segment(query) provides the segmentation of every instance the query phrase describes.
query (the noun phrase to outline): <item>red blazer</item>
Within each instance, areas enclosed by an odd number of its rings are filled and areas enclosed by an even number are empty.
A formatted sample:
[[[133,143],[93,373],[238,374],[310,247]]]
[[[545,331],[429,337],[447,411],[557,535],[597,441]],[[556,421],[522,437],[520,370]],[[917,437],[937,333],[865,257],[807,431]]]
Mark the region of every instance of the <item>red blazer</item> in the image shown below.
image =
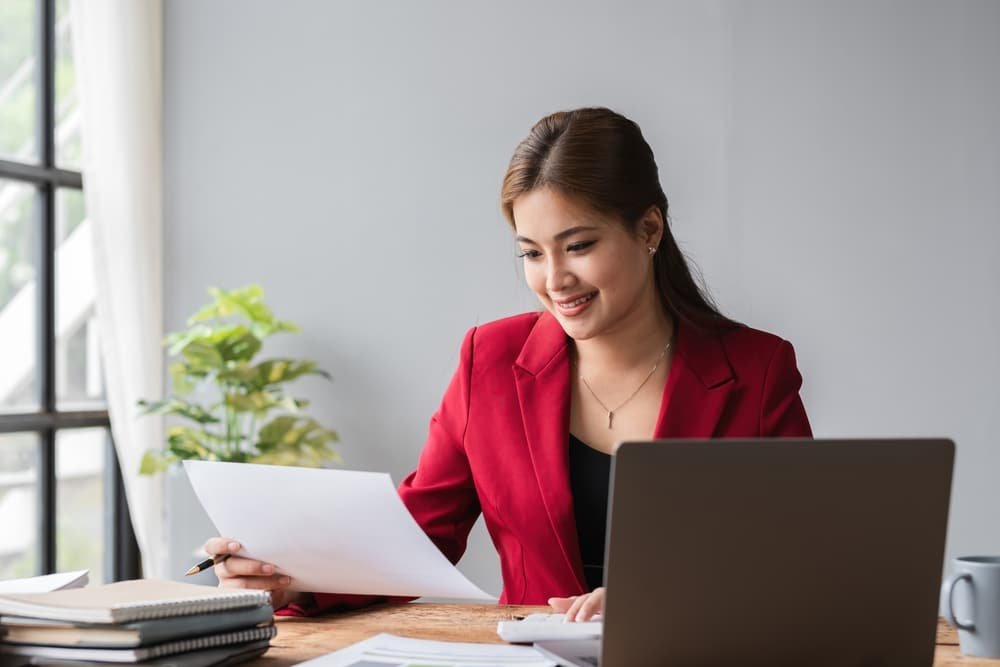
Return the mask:
[[[503,581],[502,604],[545,604],[549,597],[575,595],[586,591],[568,472],[570,377],[567,337],[558,322],[548,313],[527,313],[473,328],[464,337],[457,369],[431,422],[428,437],[417,467],[398,487],[402,500],[429,537],[453,563],[465,552],[467,535],[481,512],[500,557]],[[812,432],[799,394],[801,381],[791,344],[773,335],[742,326],[719,335],[702,335],[682,324],[677,330],[673,356],[655,429],[655,438],[810,437]],[[318,609],[351,605],[351,597],[317,595]]]

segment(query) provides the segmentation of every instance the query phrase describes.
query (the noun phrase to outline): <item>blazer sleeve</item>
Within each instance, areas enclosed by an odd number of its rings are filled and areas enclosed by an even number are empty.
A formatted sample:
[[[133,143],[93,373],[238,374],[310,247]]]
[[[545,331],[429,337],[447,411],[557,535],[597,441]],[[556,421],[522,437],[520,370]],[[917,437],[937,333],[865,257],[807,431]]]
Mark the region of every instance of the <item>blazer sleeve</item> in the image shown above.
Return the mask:
[[[777,347],[768,365],[764,379],[760,418],[760,433],[762,437],[812,437],[811,427],[799,391],[803,380],[797,368],[794,350],[790,342],[782,340]]]
[[[459,363],[438,409],[431,419],[428,436],[416,470],[406,477],[398,489],[401,498],[413,517],[432,541],[452,563],[456,563],[465,551],[468,535],[481,511],[470,466],[464,451],[464,437],[468,420],[475,333],[475,328],[468,331],[462,343]],[[293,605],[278,611],[278,615],[304,616],[331,611],[344,611],[387,601],[405,602],[414,598],[314,593],[308,603]]]

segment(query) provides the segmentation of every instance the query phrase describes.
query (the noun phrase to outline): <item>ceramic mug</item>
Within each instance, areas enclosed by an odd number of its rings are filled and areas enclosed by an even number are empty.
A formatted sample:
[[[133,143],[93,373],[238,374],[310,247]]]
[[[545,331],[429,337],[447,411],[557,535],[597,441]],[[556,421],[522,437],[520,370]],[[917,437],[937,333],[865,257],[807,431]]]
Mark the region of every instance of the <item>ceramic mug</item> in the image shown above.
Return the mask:
[[[947,621],[958,630],[961,652],[966,655],[990,658],[1000,658],[1000,556],[971,556],[952,559],[953,572],[942,585],[941,610]],[[956,613],[955,591],[964,592],[966,603],[961,611],[969,615],[960,618]]]

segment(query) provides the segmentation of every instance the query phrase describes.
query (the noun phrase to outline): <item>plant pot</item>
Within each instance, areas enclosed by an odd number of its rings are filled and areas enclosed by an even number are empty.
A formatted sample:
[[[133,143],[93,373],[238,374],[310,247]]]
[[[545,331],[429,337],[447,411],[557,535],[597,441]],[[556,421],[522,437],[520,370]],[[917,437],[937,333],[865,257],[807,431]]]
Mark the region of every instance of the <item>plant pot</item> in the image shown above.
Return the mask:
[[[218,581],[212,569],[188,577],[184,574],[190,567],[207,557],[201,547],[207,539],[219,534],[204,510],[193,489],[187,476],[180,466],[172,466],[165,474],[165,487],[164,491],[168,573],[170,579],[192,583],[210,585],[217,585]]]

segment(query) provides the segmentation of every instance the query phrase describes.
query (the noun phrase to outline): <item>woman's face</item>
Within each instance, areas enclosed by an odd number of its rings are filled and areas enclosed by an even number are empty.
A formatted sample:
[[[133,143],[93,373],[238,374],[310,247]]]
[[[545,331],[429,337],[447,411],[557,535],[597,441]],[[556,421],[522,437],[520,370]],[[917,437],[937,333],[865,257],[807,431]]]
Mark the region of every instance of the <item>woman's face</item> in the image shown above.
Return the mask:
[[[519,197],[512,203],[516,232],[527,283],[547,310],[554,315],[568,335],[575,340],[584,340],[620,330],[633,321],[647,318],[658,303],[649,246],[657,247],[662,229],[644,220],[638,238],[629,233],[621,222],[595,210],[574,198],[548,188],[540,188]]]

